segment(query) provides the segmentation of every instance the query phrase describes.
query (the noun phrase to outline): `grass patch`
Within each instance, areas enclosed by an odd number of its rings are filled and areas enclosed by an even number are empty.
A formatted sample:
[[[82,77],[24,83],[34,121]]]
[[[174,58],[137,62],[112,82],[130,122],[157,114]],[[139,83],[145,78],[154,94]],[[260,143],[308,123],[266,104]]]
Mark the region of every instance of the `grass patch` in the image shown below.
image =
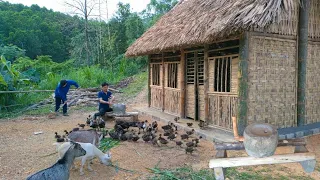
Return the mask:
[[[155,180],[178,180],[182,179],[199,180],[214,180],[214,177],[211,169],[204,169],[199,171],[195,171],[190,167],[181,167],[176,169],[170,170],[162,170],[157,167],[153,168],[149,168],[149,170],[155,175],[151,177],[148,179]]]
[[[120,141],[112,139],[113,138],[105,138],[101,140],[99,148],[102,152],[106,152],[112,148],[118,146],[120,142]]]
[[[147,86],[148,78],[148,72],[146,71],[144,72],[143,72],[133,76],[134,80],[134,81],[127,86],[128,87],[122,89],[123,93],[121,96],[123,96],[127,98],[131,98],[136,96],[139,93]]]

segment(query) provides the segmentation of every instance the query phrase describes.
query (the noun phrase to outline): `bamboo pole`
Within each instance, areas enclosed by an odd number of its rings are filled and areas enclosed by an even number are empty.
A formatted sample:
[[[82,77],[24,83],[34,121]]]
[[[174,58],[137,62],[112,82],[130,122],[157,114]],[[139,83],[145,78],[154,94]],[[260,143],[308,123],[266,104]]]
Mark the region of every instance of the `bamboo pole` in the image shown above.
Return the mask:
[[[204,99],[205,103],[204,112],[205,117],[204,121],[207,122],[209,121],[209,102],[208,98],[209,80],[208,81],[209,77],[209,70],[208,53],[208,45],[205,45],[204,52],[204,92],[205,90],[204,95]]]
[[[150,87],[151,83],[151,69],[150,58],[150,54],[148,57],[148,107],[152,106],[151,105],[151,85]]]
[[[240,42],[239,63],[239,86],[238,97],[239,95],[238,113],[237,124],[239,135],[242,136],[247,123],[247,112],[248,108],[247,104],[248,94],[248,68],[249,40],[249,34],[248,32],[244,32],[240,37]]]
[[[308,55],[308,23],[309,17],[310,1],[308,0],[301,0],[301,5],[299,8],[299,19],[298,40],[298,78],[297,105],[297,122],[298,126],[302,126],[302,125],[306,124],[305,113],[305,109],[306,81],[306,67]]]
[[[181,49],[180,67],[181,71],[180,72],[180,87],[181,91],[180,96],[180,117],[183,118],[185,117],[185,97],[186,89],[185,85],[186,77],[186,66],[185,53],[183,49]]]
[[[164,53],[162,53],[162,110],[164,113],[165,107],[165,87],[164,89],[165,85],[165,70],[164,57]]]

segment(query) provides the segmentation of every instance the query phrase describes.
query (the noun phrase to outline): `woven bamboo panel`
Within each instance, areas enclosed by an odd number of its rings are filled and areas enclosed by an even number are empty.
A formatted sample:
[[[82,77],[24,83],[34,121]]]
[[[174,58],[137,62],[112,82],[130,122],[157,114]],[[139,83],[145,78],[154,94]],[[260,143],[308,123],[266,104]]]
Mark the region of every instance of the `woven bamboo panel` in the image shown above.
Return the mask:
[[[309,37],[312,38],[320,38],[320,6],[320,2],[317,0],[312,0],[311,3],[309,14],[309,27],[308,25]]]
[[[175,89],[171,88],[165,88],[165,112],[167,112],[171,114],[179,115],[180,113],[180,90]]]
[[[238,76],[239,62],[239,58],[232,58],[231,65],[231,92],[233,93],[237,93],[238,91]]]
[[[162,83],[163,77],[163,72],[164,74],[163,69],[161,64],[160,66],[160,86],[163,86],[163,81]]]
[[[320,53],[320,43],[309,43],[308,46],[308,57],[307,64],[306,93],[306,124],[312,124],[310,123],[320,122],[320,107],[319,109],[320,101],[320,76],[319,78],[320,70],[320,59],[319,61]]]
[[[208,62],[209,66],[209,73],[208,73],[209,75],[208,80],[209,86],[208,90],[210,91],[208,92],[214,92],[214,73],[215,75],[214,69],[215,71],[214,65],[214,61],[213,59],[209,59],[209,64]]]
[[[214,94],[209,94],[209,121],[213,122],[213,125],[222,128],[231,130],[232,128],[232,116],[236,116],[237,115],[238,103],[238,97],[235,95]]]
[[[195,97],[194,84],[187,84],[186,89],[186,98],[185,96],[186,100],[185,104],[186,108],[185,110],[186,112],[186,116],[190,118],[195,118]]]
[[[285,12],[284,10],[280,16],[284,18],[280,20],[280,22],[273,23],[267,26],[265,27],[267,28],[253,27],[251,30],[253,31],[270,33],[284,35],[293,35],[293,36],[297,35],[298,20],[299,6],[298,1],[294,1],[294,5],[292,10],[289,12]],[[289,13],[289,18],[288,16],[286,13]]]
[[[162,87],[158,86],[151,86],[151,107],[158,109],[162,109],[163,104],[162,103],[163,96],[162,95]]]
[[[272,124],[282,128],[296,126],[296,105],[297,99],[296,95],[297,93],[296,66],[297,68],[296,59],[296,41],[282,39],[253,36],[250,39],[248,71],[248,124],[255,122],[263,122]]]
[[[164,64],[165,72],[164,71],[165,74],[164,75],[165,81],[164,84],[165,82],[164,87],[168,87],[168,64],[166,63]]]
[[[199,95],[198,96],[199,113],[200,120],[205,120],[205,102],[204,97],[205,99],[205,94],[204,85],[199,85],[198,88]]]

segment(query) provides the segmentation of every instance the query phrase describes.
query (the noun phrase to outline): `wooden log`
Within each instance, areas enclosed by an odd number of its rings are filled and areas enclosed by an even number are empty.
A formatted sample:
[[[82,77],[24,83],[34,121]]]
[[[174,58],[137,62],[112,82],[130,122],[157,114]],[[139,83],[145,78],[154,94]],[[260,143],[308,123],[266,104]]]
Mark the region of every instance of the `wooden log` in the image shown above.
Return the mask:
[[[214,145],[214,149],[217,150],[243,150],[245,149],[243,143],[244,142],[235,142],[233,143],[215,143]],[[278,146],[278,147],[285,146],[305,146],[306,144],[306,142],[302,139],[300,140],[291,140],[279,141]]]
[[[223,168],[232,167],[245,166],[258,165],[271,164],[292,163],[307,161],[311,160],[315,160],[315,154],[313,153],[297,153],[295,154],[289,154],[275,155],[268,157],[261,158],[249,157],[224,158],[212,159],[211,159],[209,163],[209,167],[212,168]]]

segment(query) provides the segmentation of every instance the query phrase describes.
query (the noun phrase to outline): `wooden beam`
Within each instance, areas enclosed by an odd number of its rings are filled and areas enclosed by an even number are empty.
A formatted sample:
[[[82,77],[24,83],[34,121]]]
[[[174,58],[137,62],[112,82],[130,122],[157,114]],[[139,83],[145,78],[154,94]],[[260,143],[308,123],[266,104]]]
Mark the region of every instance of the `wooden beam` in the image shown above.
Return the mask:
[[[148,107],[151,107],[151,85],[150,87],[151,83],[151,66],[150,61],[151,63],[150,56],[149,54],[148,59]]]
[[[180,90],[181,88],[180,97],[180,116],[181,118],[185,118],[185,96],[186,90],[185,86],[186,76],[186,64],[185,53],[183,49],[181,49],[181,53],[180,66]]]
[[[204,121],[207,122],[209,121],[209,100],[208,96],[209,88],[209,68],[208,51],[208,45],[205,45],[204,52],[204,102],[205,100],[204,114],[205,118]]]
[[[239,99],[237,119],[238,129],[239,135],[242,136],[245,128],[247,124],[247,112],[248,108],[247,104],[248,96],[248,73],[249,43],[249,34],[248,32],[244,32],[240,37],[240,42],[239,63],[239,86],[238,95]]]
[[[310,0],[301,0],[301,4],[299,7],[299,14],[298,35],[298,77],[297,106],[297,124],[298,126],[302,126],[306,124],[305,115],[306,115],[305,111],[305,107],[306,101],[305,102],[306,86],[306,69],[308,54],[308,25],[310,4]]]
[[[297,153],[295,154],[287,154],[275,155],[268,157],[261,158],[249,157],[224,158],[212,159],[211,159],[209,163],[209,167],[212,168],[223,168],[232,167],[245,166],[258,165],[271,164],[292,163],[307,161],[311,160],[315,160],[315,154],[313,153]]]
[[[165,85],[165,70],[164,57],[164,53],[162,53],[162,76],[161,74],[162,78],[162,109],[163,113],[165,109],[165,87],[164,89]]]

